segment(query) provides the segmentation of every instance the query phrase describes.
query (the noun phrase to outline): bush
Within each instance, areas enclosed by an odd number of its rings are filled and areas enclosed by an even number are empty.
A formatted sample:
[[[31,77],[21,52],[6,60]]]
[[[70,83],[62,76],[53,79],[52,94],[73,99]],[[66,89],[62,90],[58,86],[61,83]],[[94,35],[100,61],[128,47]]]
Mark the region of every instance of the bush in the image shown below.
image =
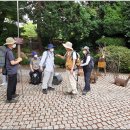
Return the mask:
[[[124,46],[125,45],[125,41],[124,38],[115,38],[107,37],[103,37],[99,39],[95,42],[100,45],[104,45],[108,46],[109,45],[120,46]]]
[[[60,66],[61,67],[65,67],[65,60],[57,57],[55,57],[55,64]]]
[[[107,63],[108,62],[113,62],[109,60],[112,59],[113,61],[116,60],[114,61],[118,60],[119,55],[120,57],[120,68],[119,66],[120,72],[130,72],[130,49],[126,48],[127,47],[123,47],[119,46],[121,47],[114,46],[110,46],[106,47],[107,50],[109,55],[106,56]]]
[[[30,62],[29,59],[26,59],[24,57],[21,63],[23,65],[29,65]]]
[[[58,57],[55,57],[55,64],[60,66],[61,67],[65,67],[65,60]],[[66,52],[63,46],[56,47],[59,48],[55,50],[55,54],[65,55]]]

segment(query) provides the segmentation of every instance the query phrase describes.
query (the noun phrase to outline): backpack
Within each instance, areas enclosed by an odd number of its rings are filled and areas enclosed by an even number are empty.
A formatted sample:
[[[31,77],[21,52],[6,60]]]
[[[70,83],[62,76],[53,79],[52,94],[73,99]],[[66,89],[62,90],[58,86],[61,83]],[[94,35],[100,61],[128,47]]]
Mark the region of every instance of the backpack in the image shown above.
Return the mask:
[[[5,46],[0,46],[0,68],[1,68],[5,66],[5,60],[6,48]]]
[[[91,56],[90,61],[90,63],[89,61],[88,67],[93,69],[94,67],[94,59],[91,55],[90,58]]]
[[[81,62],[80,56],[78,52],[75,51],[74,50],[71,55],[71,56],[73,60],[73,55],[74,51],[76,53],[76,62],[75,64],[78,68],[80,66]]]
[[[35,85],[39,84],[41,79],[41,78],[38,72],[33,72],[31,76],[31,83]]]
[[[55,85],[59,85],[63,80],[62,76],[60,75],[62,74],[56,73],[55,73],[53,77],[53,81],[52,84]]]

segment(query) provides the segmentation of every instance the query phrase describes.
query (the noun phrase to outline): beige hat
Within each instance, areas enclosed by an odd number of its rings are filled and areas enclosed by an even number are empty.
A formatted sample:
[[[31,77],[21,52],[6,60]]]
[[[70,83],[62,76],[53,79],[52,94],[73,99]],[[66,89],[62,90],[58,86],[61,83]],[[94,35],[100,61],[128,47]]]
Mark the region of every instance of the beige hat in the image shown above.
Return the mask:
[[[87,47],[86,45],[83,49],[82,47],[82,50],[88,50],[86,51],[90,52],[89,49],[88,45]]]
[[[12,37],[8,37],[6,40],[6,43],[3,45],[10,45],[16,43],[16,42]]]
[[[70,48],[69,49],[73,50],[72,45],[72,43],[71,42],[67,42],[64,44],[62,45],[66,48]]]

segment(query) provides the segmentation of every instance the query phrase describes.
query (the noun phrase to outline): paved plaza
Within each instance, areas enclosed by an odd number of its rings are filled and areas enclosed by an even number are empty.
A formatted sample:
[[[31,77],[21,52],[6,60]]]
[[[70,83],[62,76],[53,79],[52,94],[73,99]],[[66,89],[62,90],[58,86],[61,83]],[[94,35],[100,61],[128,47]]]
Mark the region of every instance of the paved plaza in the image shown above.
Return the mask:
[[[66,88],[66,82],[68,82],[66,79],[66,75],[64,70],[59,72],[63,77],[63,82],[59,85],[54,87],[57,89],[54,91],[49,91],[47,95],[43,95],[41,85],[33,85],[29,84],[29,75],[28,77],[29,70],[22,70],[23,80],[23,90],[22,85],[18,82],[17,91],[20,95],[18,99],[18,103],[14,104],[5,104],[6,96],[6,89],[4,86],[0,86],[0,129],[30,129],[28,128],[35,129],[92,129],[130,129],[130,81],[127,87],[120,87],[112,84],[113,80],[113,75],[108,73],[106,76],[100,76],[96,84],[91,84],[91,90],[86,96],[82,96],[81,90],[83,89],[84,82],[81,76],[79,80],[79,84],[83,87],[78,87],[79,94],[77,96],[65,95],[64,96],[63,92]],[[128,75],[127,74],[121,75],[119,76],[126,79]]]

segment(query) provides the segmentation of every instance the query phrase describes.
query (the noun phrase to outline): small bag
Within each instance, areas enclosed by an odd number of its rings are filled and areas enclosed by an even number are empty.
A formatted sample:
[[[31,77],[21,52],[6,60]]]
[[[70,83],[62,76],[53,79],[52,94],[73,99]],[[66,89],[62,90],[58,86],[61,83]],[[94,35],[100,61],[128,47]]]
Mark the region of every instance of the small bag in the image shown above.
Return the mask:
[[[3,75],[7,75],[7,70],[5,66],[2,68],[2,73]]]

